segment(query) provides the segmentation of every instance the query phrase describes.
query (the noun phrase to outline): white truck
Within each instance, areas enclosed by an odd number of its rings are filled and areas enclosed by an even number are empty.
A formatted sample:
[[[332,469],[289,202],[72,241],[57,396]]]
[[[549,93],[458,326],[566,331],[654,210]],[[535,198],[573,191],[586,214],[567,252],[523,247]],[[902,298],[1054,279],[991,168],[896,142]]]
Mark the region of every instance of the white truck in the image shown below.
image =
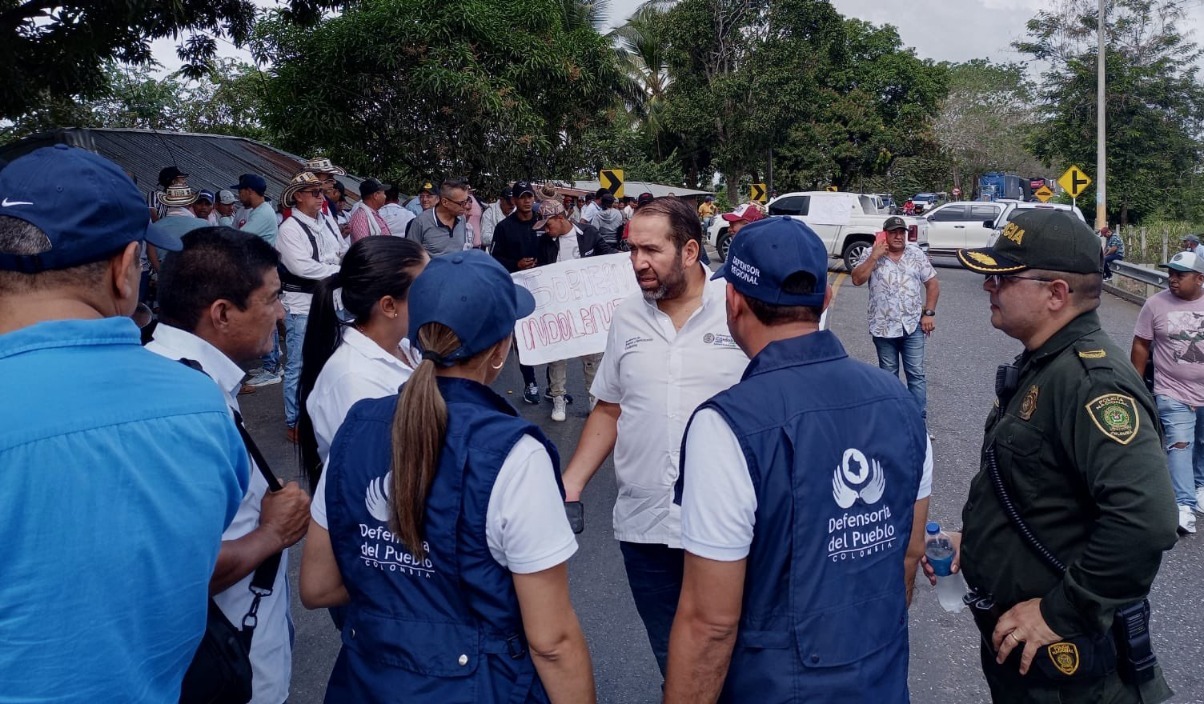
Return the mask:
[[[831,257],[842,259],[847,269],[851,271],[853,262],[858,258],[863,250],[871,246],[877,233],[881,231],[887,215],[877,212],[872,198],[861,194],[823,191],[785,193],[768,203],[769,215],[782,215],[794,217],[806,223],[820,236]],[[728,222],[717,216],[708,233],[708,240],[715,248],[722,260],[726,259],[729,243]],[[928,241],[928,222],[922,218],[903,217],[908,227],[908,242],[917,245],[927,253]]]

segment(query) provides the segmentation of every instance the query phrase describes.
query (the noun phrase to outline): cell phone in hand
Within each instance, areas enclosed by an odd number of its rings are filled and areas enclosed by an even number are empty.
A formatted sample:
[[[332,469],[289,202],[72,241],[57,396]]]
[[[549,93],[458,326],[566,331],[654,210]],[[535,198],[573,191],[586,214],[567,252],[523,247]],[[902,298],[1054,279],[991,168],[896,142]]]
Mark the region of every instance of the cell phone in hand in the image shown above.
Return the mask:
[[[582,502],[578,501],[565,502],[565,510],[573,533],[578,534],[582,533],[584,529],[584,511]]]
[[[885,231],[879,231],[875,237],[875,244],[885,243],[887,236]]]

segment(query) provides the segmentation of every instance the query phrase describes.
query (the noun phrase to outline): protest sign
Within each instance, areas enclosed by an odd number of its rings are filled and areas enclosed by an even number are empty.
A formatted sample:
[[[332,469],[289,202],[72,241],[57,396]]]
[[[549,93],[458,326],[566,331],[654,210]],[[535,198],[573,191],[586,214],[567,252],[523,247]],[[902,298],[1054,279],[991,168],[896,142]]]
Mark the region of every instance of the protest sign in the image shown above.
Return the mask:
[[[515,282],[529,290],[535,298],[536,308],[531,315],[516,322],[515,333],[520,360],[523,364],[536,365],[604,351],[614,309],[626,298],[639,291],[629,256],[625,253],[565,261],[513,273]]]

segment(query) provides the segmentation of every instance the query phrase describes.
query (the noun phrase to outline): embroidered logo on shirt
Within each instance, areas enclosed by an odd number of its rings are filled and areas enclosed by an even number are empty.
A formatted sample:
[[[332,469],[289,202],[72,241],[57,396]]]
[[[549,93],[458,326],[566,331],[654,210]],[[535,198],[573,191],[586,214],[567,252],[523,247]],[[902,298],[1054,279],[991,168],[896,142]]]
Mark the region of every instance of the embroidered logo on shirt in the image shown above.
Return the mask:
[[[859,449],[851,448],[845,451],[840,465],[836,468],[833,478],[833,497],[838,506],[844,509],[850,508],[859,497],[867,506],[876,503],[882,498],[885,486],[885,477],[879,462],[875,459],[871,463]],[[861,486],[860,490],[852,487]]]
[[[704,344],[722,347],[734,348],[738,347],[731,336],[726,334],[705,333],[701,339]]]
[[[1080,663],[1079,653],[1076,645],[1068,642],[1059,642],[1047,646],[1047,653],[1051,661],[1058,670],[1067,676],[1071,676],[1078,670]]]
[[[362,540],[359,557],[366,565],[380,570],[430,578],[435,572],[429,544],[423,540],[423,549],[427,557],[418,559],[387,526],[391,516],[390,503],[391,471],[382,476],[369,481],[366,492],[365,507],[374,520],[386,525],[371,526],[363,523],[358,524]]]
[[[1129,444],[1138,432],[1140,421],[1135,401],[1131,396],[1120,394],[1105,394],[1094,399],[1086,405],[1086,409],[1097,428],[1108,437],[1123,445]]]
[[[862,450],[851,448],[844,451],[841,463],[835,469],[832,480],[833,498],[838,507],[846,510],[838,517],[829,518],[828,525],[829,535],[828,556],[833,562],[854,559],[891,548],[895,544],[896,530],[891,521],[891,511],[888,505],[874,509],[870,508],[883,498],[886,482],[885,473],[877,460],[868,460]],[[860,501],[862,505],[859,509],[853,507]]]
[[[1026,394],[1022,401],[1019,416],[1021,420],[1028,421],[1036,410],[1037,402],[1039,394],[1039,389],[1036,385],[1032,385]]]
[[[652,342],[651,338],[642,337],[636,336],[637,337],[628,338],[624,344],[624,350],[630,350],[645,342]]]

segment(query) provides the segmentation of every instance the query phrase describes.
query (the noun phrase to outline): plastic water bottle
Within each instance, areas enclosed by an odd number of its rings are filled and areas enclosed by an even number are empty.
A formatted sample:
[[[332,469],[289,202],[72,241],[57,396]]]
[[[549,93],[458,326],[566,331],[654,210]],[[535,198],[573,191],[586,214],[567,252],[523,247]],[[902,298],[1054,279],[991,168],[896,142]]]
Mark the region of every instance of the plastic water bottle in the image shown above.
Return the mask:
[[[947,612],[958,613],[964,608],[963,597],[968,590],[960,573],[951,573],[952,560],[955,552],[949,536],[941,530],[939,523],[930,521],[926,527],[926,556],[937,578],[936,590],[940,604]]]

